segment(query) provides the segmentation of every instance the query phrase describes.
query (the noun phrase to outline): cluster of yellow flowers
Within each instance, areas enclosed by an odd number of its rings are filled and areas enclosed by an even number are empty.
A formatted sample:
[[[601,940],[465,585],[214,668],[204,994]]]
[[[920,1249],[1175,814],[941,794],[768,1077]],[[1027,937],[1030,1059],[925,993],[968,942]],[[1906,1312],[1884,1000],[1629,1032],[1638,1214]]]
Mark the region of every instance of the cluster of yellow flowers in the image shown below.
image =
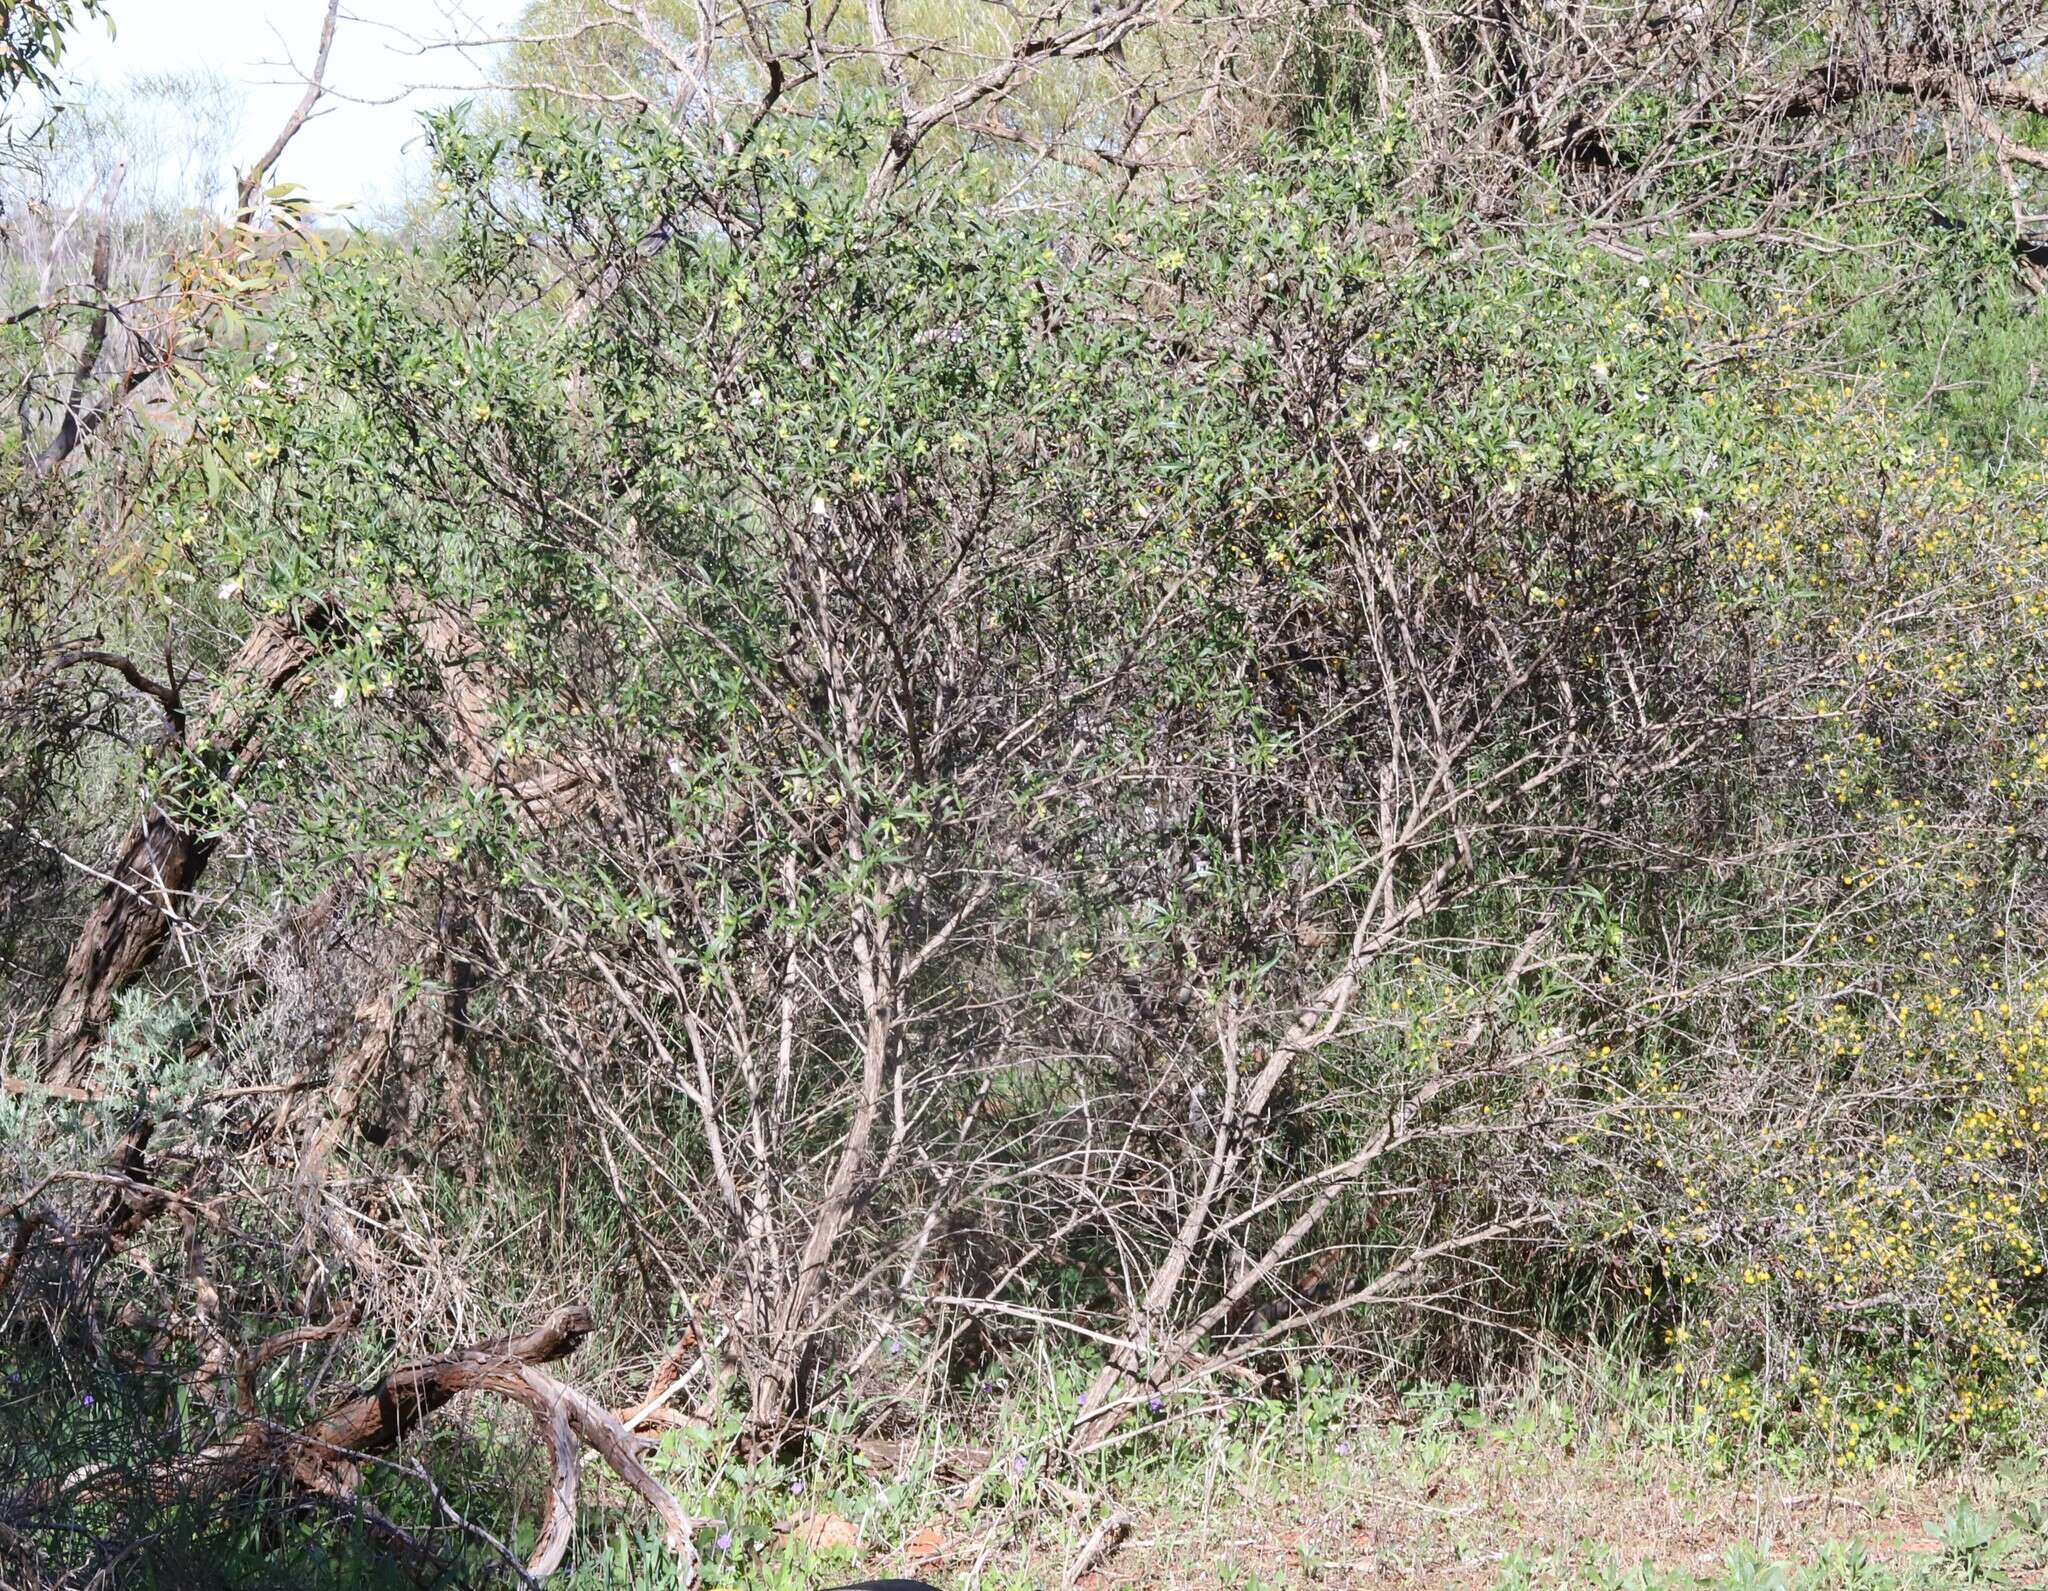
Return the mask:
[[[2043,1400],[2037,1343],[2048,1227],[2048,928],[2026,882],[2048,815],[2048,457],[1997,472],[1967,462],[1942,438],[1917,444],[1907,421],[1875,395],[1823,384],[1781,394],[1768,407],[1774,423],[1714,532],[1724,600],[1744,605],[1768,640],[1764,667],[1799,688],[1806,750],[1785,798],[1823,816],[1806,829],[1787,821],[1773,886],[1790,905],[1769,1030],[1751,1022],[1741,1040],[1754,1093],[1721,1109],[1682,1110],[1685,1034],[1607,1061],[1614,1138],[1631,1143],[1648,1188],[1637,1213],[1652,1256],[1646,1280],[1666,1317],[1667,1364],[1718,1441],[1765,1426],[1822,1440],[1836,1463],[1874,1462],[1874,1432],[1943,1426],[1958,1441]]]

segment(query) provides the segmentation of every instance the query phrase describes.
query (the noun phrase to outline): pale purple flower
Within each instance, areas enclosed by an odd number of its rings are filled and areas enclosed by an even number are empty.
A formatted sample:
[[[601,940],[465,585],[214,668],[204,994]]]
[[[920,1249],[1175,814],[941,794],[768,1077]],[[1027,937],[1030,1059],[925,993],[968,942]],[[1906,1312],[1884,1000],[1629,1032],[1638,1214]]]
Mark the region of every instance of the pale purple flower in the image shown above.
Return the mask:
[[[733,1537],[730,1531],[725,1531],[716,1536],[714,1544],[716,1550],[722,1553],[729,1552],[733,1544]]]
[[[92,1394],[87,1393],[82,1396],[81,1400],[82,1406],[89,1409],[95,1406],[95,1399]]]
[[[1335,1446],[1334,1450],[1338,1456],[1347,1456],[1351,1451],[1349,1442],[1338,1442]]]
[[[1165,1406],[1163,1400],[1155,1395],[1148,1400],[1148,1411],[1155,1416],[1162,1414]]]
[[[800,1477],[791,1481],[789,1489],[792,1495],[801,1495],[805,1490],[805,1483]]]
[[[1019,1454],[1013,1458],[1011,1465],[1012,1473],[1020,1477],[1024,1475],[1028,1468],[1028,1461],[1025,1455]]]

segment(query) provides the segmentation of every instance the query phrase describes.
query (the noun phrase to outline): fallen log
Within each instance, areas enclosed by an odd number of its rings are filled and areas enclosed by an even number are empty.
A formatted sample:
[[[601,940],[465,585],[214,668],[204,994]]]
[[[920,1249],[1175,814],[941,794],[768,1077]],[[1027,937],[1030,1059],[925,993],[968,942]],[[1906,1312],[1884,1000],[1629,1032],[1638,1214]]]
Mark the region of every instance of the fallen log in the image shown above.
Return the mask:
[[[695,1537],[708,1522],[690,1516],[642,1460],[658,1440],[637,1427],[653,1424],[679,1386],[678,1365],[691,1343],[681,1343],[657,1371],[657,1387],[639,1405],[617,1414],[542,1368],[569,1357],[597,1327],[591,1311],[577,1304],[555,1310],[537,1329],[401,1364],[300,1427],[281,1424],[259,1413],[258,1390],[263,1369],[291,1351],[353,1330],[359,1316],[352,1310],[326,1323],[302,1325],[245,1350],[228,1333],[214,1329],[204,1363],[185,1383],[200,1406],[211,1404],[226,1421],[223,1435],[199,1451],[137,1469],[102,1461],[41,1482],[22,1500],[60,1527],[79,1503],[127,1496],[191,1504],[265,1497],[335,1509],[363,1520],[394,1544],[417,1551],[419,1545],[358,1496],[364,1469],[398,1449],[433,1413],[466,1392],[506,1398],[532,1415],[551,1470],[542,1525],[524,1573],[542,1579],[561,1565],[573,1536],[583,1450],[593,1453],[663,1522],[666,1544],[682,1561],[681,1585],[693,1584],[699,1569]],[[137,1189],[156,1199],[151,1208],[174,1208],[186,1225],[188,1256],[195,1254],[205,1205],[181,1193],[105,1173],[55,1173],[0,1213],[15,1219],[16,1231],[0,1256],[0,1293],[14,1282],[46,1228],[58,1231],[65,1260],[76,1261],[80,1239],[40,1202],[49,1185],[62,1179],[117,1184],[120,1196]],[[195,1262],[202,1317],[218,1311],[218,1302]],[[129,1216],[118,1202],[104,1215],[100,1230],[111,1231]]]
[[[667,1546],[684,1561],[684,1584],[694,1581],[698,1563],[694,1540],[699,1524],[640,1460],[655,1441],[629,1429],[595,1400],[540,1368],[569,1356],[596,1327],[590,1311],[578,1305],[558,1309],[536,1330],[401,1365],[301,1429],[250,1419],[161,1482],[185,1495],[247,1493],[281,1481],[290,1494],[353,1510],[364,1464],[393,1451],[434,1412],[464,1392],[504,1396],[533,1415],[551,1471],[541,1531],[525,1569],[530,1578],[544,1578],[561,1565],[573,1533],[582,1449],[593,1451],[663,1521]]]

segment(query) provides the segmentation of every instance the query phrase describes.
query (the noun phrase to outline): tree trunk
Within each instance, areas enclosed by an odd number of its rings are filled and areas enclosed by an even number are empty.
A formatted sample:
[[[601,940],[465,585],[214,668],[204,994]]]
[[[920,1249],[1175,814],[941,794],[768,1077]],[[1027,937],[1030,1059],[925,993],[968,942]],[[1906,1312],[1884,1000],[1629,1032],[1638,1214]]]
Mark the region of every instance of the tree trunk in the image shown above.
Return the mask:
[[[172,753],[183,765],[170,770],[168,792],[133,826],[68,956],[45,1036],[41,1075],[48,1084],[76,1087],[84,1081],[112,1018],[116,998],[157,959],[217,844],[217,837],[185,807],[187,781],[234,786],[256,760],[271,706],[298,685],[333,617],[323,604],[260,621],[225,672],[213,694],[210,709]]]

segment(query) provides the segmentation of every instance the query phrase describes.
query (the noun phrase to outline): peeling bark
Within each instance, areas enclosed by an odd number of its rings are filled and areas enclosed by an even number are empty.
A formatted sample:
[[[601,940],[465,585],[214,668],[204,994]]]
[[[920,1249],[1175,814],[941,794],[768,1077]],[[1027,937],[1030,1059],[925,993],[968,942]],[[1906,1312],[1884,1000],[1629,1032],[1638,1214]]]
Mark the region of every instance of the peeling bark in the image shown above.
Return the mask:
[[[42,1079],[55,1087],[79,1087],[91,1073],[94,1055],[111,1021],[117,996],[155,961],[181,917],[217,843],[217,836],[182,805],[181,787],[194,780],[233,788],[258,759],[272,707],[296,689],[332,620],[331,609],[317,605],[259,622],[223,675],[207,712],[172,754],[180,763],[169,770],[166,796],[151,806],[130,831],[67,957],[43,1042]]]

